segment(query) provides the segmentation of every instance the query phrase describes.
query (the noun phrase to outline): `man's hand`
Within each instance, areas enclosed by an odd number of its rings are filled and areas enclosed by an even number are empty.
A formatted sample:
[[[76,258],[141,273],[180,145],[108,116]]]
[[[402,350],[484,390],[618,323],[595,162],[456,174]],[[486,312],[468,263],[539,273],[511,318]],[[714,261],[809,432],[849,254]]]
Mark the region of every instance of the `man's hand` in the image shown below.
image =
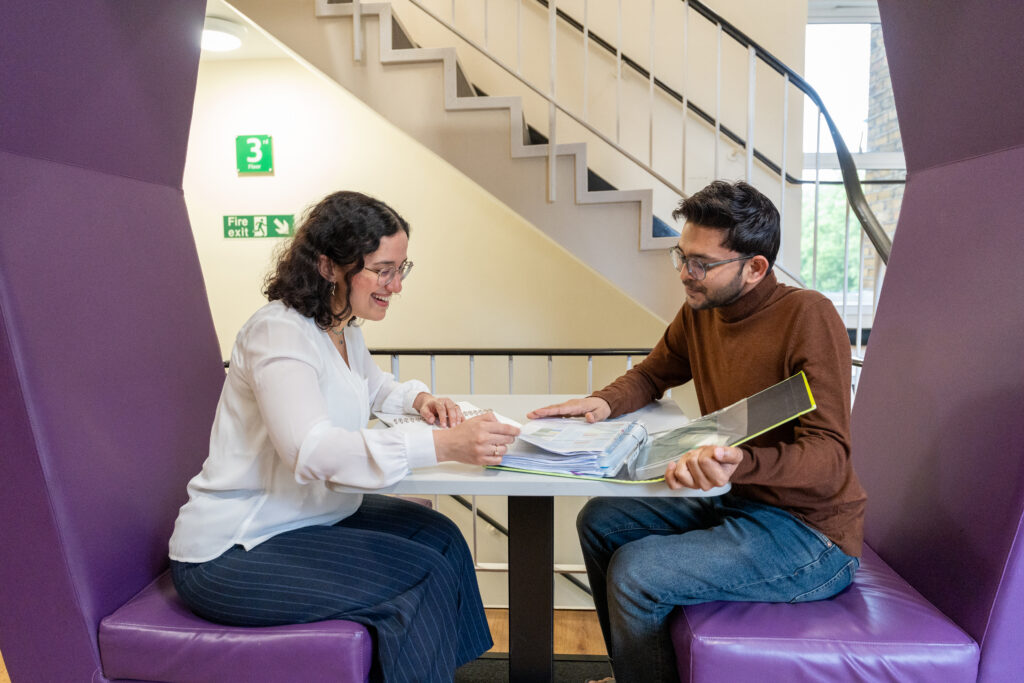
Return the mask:
[[[609,417],[611,410],[608,403],[602,399],[594,396],[585,398],[569,400],[559,404],[551,405],[536,409],[527,414],[527,419],[534,419],[548,417],[563,417],[584,416],[588,423],[601,421]]]
[[[670,488],[677,489],[684,487],[698,489],[706,491],[727,484],[743,457],[743,452],[740,448],[721,446],[703,446],[687,452],[678,461],[670,462],[666,470],[665,479]]]
[[[418,411],[425,421],[432,425],[436,423],[441,427],[453,427],[462,423],[465,419],[461,410],[451,398],[439,398],[425,392],[420,392],[413,403],[413,408]]]

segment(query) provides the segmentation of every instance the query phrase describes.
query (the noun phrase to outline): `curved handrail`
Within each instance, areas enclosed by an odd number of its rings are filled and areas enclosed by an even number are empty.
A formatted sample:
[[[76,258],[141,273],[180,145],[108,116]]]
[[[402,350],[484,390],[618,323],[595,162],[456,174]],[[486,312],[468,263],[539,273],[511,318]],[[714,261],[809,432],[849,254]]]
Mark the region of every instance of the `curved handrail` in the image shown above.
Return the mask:
[[[833,119],[815,89],[787,65],[740,30],[698,0],[682,0],[706,19],[722,27],[723,32],[745,47],[753,48],[757,57],[778,73],[789,77],[790,82],[809,97],[823,115],[835,145],[844,185],[852,209],[883,262],[887,264],[891,248],[891,241],[868,204],[858,177],[855,163]],[[622,62],[646,79],[651,79],[651,73],[634,60],[620,51]],[[657,88],[682,104],[683,96],[656,77],[652,79]],[[781,174],[781,167],[755,148],[752,155],[776,174]],[[608,52],[616,54],[618,50],[610,43],[587,28],[588,37]],[[707,123],[715,126],[715,118],[687,99],[687,107]],[[556,15],[579,32],[585,31],[583,25],[562,10],[556,8]],[[730,129],[719,123],[719,130],[736,144],[746,148],[746,141]],[[786,173],[786,181],[793,183],[801,182]],[[548,0],[535,0],[547,8]]]

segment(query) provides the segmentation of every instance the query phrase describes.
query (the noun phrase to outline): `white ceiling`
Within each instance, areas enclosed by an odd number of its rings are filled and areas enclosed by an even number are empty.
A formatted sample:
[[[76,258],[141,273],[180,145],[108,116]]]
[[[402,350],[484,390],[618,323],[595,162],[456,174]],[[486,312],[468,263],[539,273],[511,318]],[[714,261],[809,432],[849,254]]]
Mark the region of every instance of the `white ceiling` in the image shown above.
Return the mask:
[[[215,17],[228,20],[245,27],[245,33],[242,39],[242,45],[239,49],[227,52],[218,52],[201,50],[200,61],[254,59],[271,59],[288,57],[287,53],[257,27],[253,25],[240,13],[224,0],[207,0],[206,17]]]

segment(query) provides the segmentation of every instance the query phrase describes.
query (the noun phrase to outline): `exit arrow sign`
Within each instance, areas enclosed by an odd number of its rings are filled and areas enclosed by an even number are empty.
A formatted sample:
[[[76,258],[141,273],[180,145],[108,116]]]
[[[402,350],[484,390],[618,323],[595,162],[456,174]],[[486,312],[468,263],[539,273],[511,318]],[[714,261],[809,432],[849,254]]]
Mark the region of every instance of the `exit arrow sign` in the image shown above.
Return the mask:
[[[294,215],[224,215],[223,220],[224,238],[280,238],[293,236],[294,230]]]

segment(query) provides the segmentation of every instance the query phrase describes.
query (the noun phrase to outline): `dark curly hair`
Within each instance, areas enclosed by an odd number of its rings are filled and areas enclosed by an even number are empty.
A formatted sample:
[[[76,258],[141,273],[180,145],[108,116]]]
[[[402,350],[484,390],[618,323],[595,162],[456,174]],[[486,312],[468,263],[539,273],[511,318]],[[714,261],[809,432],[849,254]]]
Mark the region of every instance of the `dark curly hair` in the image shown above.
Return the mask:
[[[780,215],[772,201],[752,186],[742,181],[733,183],[717,180],[681,202],[672,215],[674,219],[684,218],[688,222],[704,227],[719,228],[728,231],[721,244],[726,248],[745,255],[763,255],[771,268],[774,264],[780,246]]]
[[[382,237],[393,235],[402,230],[408,235],[410,231],[408,223],[384,202],[357,192],[339,191],[329,195],[307,211],[293,238],[286,243],[265,283],[263,292],[270,301],[280,300],[303,315],[312,318],[322,330],[332,327],[351,315],[351,307],[347,302],[344,310],[335,315],[331,306],[331,283],[321,276],[318,263],[321,253],[341,267],[352,266],[345,274],[344,288],[349,292],[353,276],[363,269],[365,256],[378,250]]]

